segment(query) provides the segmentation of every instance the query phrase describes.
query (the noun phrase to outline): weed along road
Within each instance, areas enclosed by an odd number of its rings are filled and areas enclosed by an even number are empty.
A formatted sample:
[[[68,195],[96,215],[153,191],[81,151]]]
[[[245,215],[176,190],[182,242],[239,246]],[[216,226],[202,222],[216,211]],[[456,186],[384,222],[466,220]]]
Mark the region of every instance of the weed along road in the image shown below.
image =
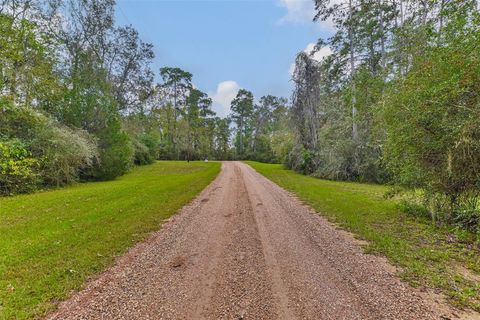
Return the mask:
[[[246,164],[238,162],[223,162],[221,174],[194,201],[184,208],[146,241],[134,247],[111,268],[97,278],[88,283],[85,289],[60,305],[58,310],[49,315],[47,319],[456,319],[457,315],[445,305],[435,302],[435,298],[409,286],[398,279],[393,268],[382,258],[363,253],[358,243],[348,234],[337,229],[285,191],[256,172]]]

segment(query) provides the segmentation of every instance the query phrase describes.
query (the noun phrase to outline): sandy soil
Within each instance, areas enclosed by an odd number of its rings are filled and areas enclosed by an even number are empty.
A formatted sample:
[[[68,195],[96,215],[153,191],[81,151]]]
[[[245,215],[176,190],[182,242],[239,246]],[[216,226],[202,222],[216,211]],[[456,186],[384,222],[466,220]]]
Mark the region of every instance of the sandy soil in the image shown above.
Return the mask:
[[[460,315],[434,297],[410,287],[395,276],[395,269],[382,258],[363,253],[358,243],[349,234],[340,231],[287,192],[257,173],[247,165],[237,162],[224,162],[219,176],[193,202],[184,208],[146,241],[134,247],[111,268],[87,284],[86,288],[61,305],[46,319],[456,319]]]

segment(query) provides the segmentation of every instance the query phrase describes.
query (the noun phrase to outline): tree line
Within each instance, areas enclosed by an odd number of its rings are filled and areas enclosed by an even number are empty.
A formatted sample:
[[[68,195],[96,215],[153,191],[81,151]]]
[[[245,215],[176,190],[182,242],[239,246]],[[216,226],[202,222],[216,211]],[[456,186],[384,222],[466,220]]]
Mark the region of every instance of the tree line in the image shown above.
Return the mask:
[[[230,117],[234,124],[234,128],[235,132],[233,142],[235,159],[247,159],[265,162],[282,162],[289,150],[292,140],[292,135],[288,128],[289,118],[289,107],[287,99],[270,95],[261,97],[258,102],[255,102],[252,92],[241,88],[231,103],[231,112]]]
[[[231,157],[230,138],[230,119],[220,119],[211,108],[213,100],[192,85],[192,74],[177,68],[166,67],[159,70],[160,83],[155,83],[155,75],[150,66],[154,57],[153,45],[143,41],[133,26],[118,26],[114,23],[114,0],[69,0],[65,1],[3,0],[0,4],[0,195],[27,192],[50,186],[60,186],[76,181],[101,180],[112,179],[127,172],[132,166],[150,163],[157,159],[199,159],[212,158],[225,159]]]
[[[150,164],[155,160],[252,159],[272,162],[280,159],[286,152],[284,145],[288,108],[286,99],[266,95],[255,103],[252,93],[242,89],[232,103],[232,115],[225,118],[219,118],[212,109],[212,99],[193,85],[193,74],[176,67],[162,67],[156,75],[151,66],[154,56],[153,45],[143,41],[133,26],[117,26],[114,18],[115,0],[1,0],[0,8],[0,194],[6,195],[29,192],[42,188],[65,185],[76,181],[109,180],[124,174],[134,165]]]
[[[286,160],[289,167],[304,173],[330,179],[391,183],[401,191],[410,190],[420,200],[408,205],[441,223],[458,223],[476,231],[480,224],[479,201],[480,189],[480,98],[479,94],[480,60],[480,18],[477,1],[467,0],[454,1],[446,0],[423,1],[385,0],[347,0],[339,1],[315,0],[316,15],[314,20],[330,20],[337,30],[331,38],[319,40],[316,46],[317,51],[327,46],[332,50],[332,54],[317,62],[310,53],[298,53],[293,79],[295,87],[292,99],[291,117],[295,143]]]

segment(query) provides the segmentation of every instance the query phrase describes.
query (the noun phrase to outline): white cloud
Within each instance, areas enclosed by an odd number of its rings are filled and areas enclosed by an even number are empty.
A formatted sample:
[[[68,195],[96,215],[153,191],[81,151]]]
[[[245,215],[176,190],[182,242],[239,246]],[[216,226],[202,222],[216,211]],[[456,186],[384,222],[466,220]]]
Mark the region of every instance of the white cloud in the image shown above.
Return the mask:
[[[315,44],[313,43],[309,43],[303,51],[307,54],[313,59],[319,62],[333,53],[330,47],[326,46],[317,51],[313,50],[315,49]],[[292,63],[289,68],[289,72],[290,76],[293,76],[295,69],[295,63]]]
[[[281,24],[290,22],[291,23],[302,23],[311,22],[315,15],[314,4],[313,0],[278,0],[280,6],[286,8],[287,12],[281,19],[277,22]]]
[[[326,46],[327,47],[322,47],[321,49],[315,52],[314,53],[315,45],[314,43],[309,43],[305,49],[304,48],[304,52],[311,56],[313,59],[320,62],[321,61],[326,57],[332,54],[332,51],[330,47]]]
[[[219,117],[224,117],[228,115],[230,111],[230,103],[235,97],[240,87],[236,82],[231,80],[227,80],[219,83],[215,92],[209,94],[213,101],[213,109]]]
[[[314,2],[313,0],[277,0],[278,5],[286,9],[287,13],[281,18],[276,22],[279,24],[292,23],[309,24],[314,24],[321,30],[329,33],[333,33],[336,29],[334,24],[331,18],[330,18],[325,21],[319,20],[313,23],[313,19],[316,14]],[[330,5],[339,4],[343,1],[341,0],[330,0]]]

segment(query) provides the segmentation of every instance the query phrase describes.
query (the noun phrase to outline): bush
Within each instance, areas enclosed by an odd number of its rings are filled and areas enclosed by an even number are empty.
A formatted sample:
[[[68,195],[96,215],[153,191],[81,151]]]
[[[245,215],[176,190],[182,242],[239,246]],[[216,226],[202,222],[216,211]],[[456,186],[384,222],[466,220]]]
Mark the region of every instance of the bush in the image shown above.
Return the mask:
[[[160,142],[158,138],[150,134],[145,133],[133,139],[134,155],[134,163],[138,165],[142,165],[149,164],[153,163],[158,157],[159,149]]]
[[[78,179],[80,172],[91,166],[98,156],[97,147],[93,137],[83,130],[71,129],[62,125],[40,113],[28,108],[13,106],[9,103],[3,102],[0,120],[0,132],[8,139],[13,139],[22,145],[31,158],[35,160],[35,165],[32,169],[37,179],[34,185],[57,186],[68,184]],[[36,188],[29,185],[26,190],[32,191]]]
[[[132,141],[134,150],[134,163],[137,165],[143,165],[148,164],[153,162],[153,160],[151,160],[149,150],[147,146],[137,139],[133,139]]]
[[[24,141],[31,141],[35,136],[39,128],[46,126],[47,118],[41,114],[29,108],[14,106],[11,102],[0,98],[0,133],[5,137],[14,137]]]
[[[276,158],[274,152],[272,148],[271,138],[269,134],[260,134],[254,141],[255,145],[254,150],[248,151],[246,155],[247,159],[249,159],[265,163],[275,163],[277,159]]]
[[[275,158],[275,162],[279,163],[283,163],[285,164],[288,160],[288,153],[292,150],[294,143],[294,136],[287,130],[281,130],[275,131],[272,135],[271,144],[272,150]]]
[[[10,195],[16,193],[22,193],[29,192],[36,189],[40,180],[38,174],[36,173],[39,164],[37,159],[32,158],[30,153],[19,139],[10,139],[8,140],[0,140],[0,194],[5,195]]]
[[[476,232],[480,232],[480,216],[479,195],[473,196],[465,196],[459,201],[457,206],[453,209],[453,213],[454,223],[455,223],[471,231]]]
[[[94,165],[91,170],[87,170],[83,176],[85,179],[104,180],[111,180],[126,173],[133,166],[134,153],[134,149],[128,134],[121,130],[119,121],[113,122],[98,135],[99,159],[93,163]]]
[[[431,217],[430,211],[423,205],[419,203],[413,199],[401,199],[399,203],[399,209],[404,212],[412,216],[428,219]]]
[[[41,159],[41,166],[40,170],[44,184],[59,186],[71,183],[77,180],[80,172],[90,167],[98,157],[98,152],[96,144],[92,136],[83,130],[70,128],[50,123],[49,125],[39,128],[36,136],[32,141],[31,148],[33,153],[38,155]]]

